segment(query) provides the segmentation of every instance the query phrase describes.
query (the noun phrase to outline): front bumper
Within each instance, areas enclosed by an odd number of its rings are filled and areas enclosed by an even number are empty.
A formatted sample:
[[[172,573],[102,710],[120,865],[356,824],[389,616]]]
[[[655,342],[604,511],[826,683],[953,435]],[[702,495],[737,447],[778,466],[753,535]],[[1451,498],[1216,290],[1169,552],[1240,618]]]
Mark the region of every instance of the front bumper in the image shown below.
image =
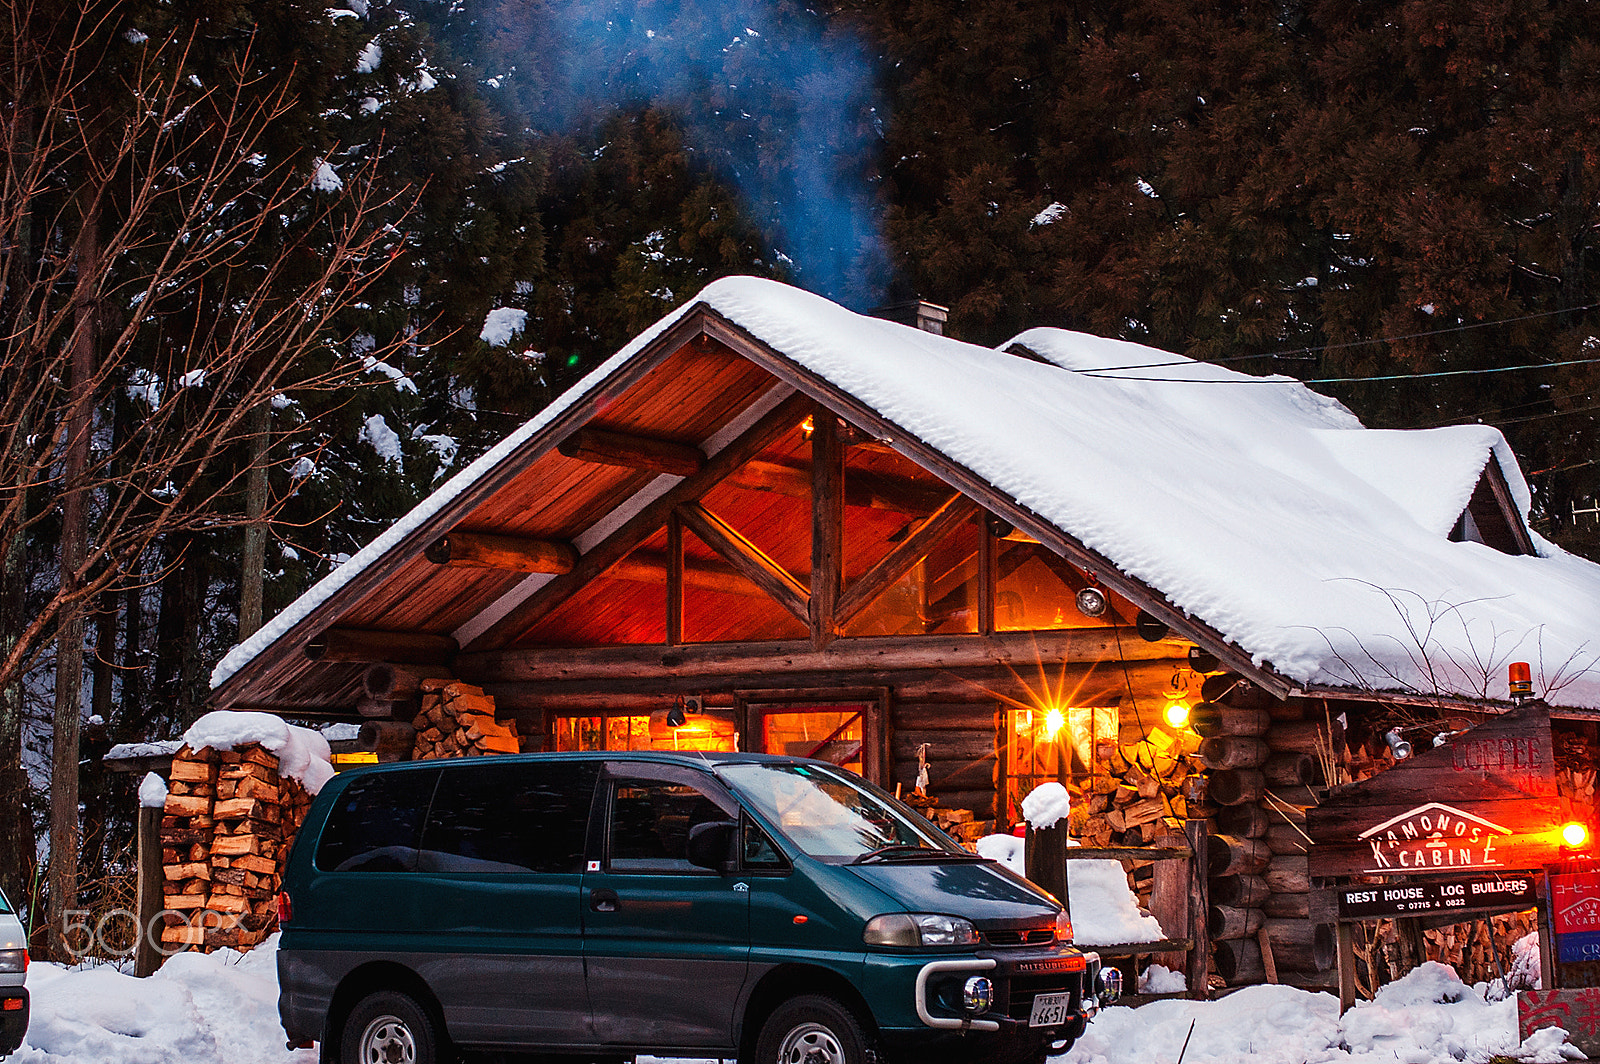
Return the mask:
[[[1101,965],[1098,955],[1062,946],[1027,949],[988,950],[962,955],[900,957],[870,954],[867,960],[868,1000],[873,1002],[879,1029],[890,1040],[903,1038],[915,1042],[930,1034],[1029,1036],[1044,1040],[1055,1034],[1058,1040],[1074,1037],[1099,1007],[1094,994]],[[984,975],[993,983],[993,1000],[989,1010],[977,1015],[961,1009],[961,985],[972,975]],[[1029,1027],[1034,997],[1045,993],[1068,993],[1068,1006],[1059,1023],[1044,1027]]]
[[[27,1029],[30,1011],[30,1001],[27,988],[19,986],[0,986],[0,1056],[8,1055],[20,1047]]]

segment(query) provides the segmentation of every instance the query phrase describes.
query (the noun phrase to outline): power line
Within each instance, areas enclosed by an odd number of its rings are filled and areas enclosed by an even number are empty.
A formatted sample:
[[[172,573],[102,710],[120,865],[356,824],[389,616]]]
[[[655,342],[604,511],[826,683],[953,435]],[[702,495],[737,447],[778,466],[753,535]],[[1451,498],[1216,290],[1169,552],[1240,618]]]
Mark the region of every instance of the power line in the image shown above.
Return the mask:
[[[1580,312],[1600,307],[1599,302],[1579,306],[1490,321],[1465,324],[1437,329],[1370,339],[1244,355],[1228,356],[1205,360],[1208,365],[1264,358],[1278,358],[1319,353],[1454,333],[1516,323],[1564,314]],[[1076,369],[1072,372],[1092,374],[1138,369],[1163,368],[1191,365],[1198,360],[1183,360],[1090,369]],[[1338,380],[1305,381],[1301,383],[1326,383],[1373,379],[1378,380],[1390,378],[1349,378]],[[1134,378],[1157,380],[1161,378]]]
[[[1489,374],[1600,363],[1600,357],[1547,363],[1534,363],[1513,366],[1385,375],[1366,377],[1349,377],[1301,379],[1285,376],[1273,377],[1247,377],[1241,380],[1216,380],[1168,377],[1132,377],[1114,375],[1122,370],[1145,367],[1115,367],[1107,369],[1081,369],[1072,371],[1088,376],[1121,381],[1205,384],[1321,384],[1378,382]],[[1192,365],[1196,363],[1170,363],[1166,365]]]

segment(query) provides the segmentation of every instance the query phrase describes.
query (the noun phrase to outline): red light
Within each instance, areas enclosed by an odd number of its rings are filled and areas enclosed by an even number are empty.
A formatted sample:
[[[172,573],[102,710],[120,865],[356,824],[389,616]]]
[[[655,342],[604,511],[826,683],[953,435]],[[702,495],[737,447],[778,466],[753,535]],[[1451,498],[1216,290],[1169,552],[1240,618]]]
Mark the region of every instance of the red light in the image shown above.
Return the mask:
[[[1509,693],[1514,697],[1520,697],[1531,696],[1533,692],[1531,680],[1531,672],[1529,664],[1525,662],[1513,662],[1508,665]]]
[[[24,999],[20,998],[5,998],[3,1004],[3,1011],[20,1011],[24,1006]]]
[[[280,925],[285,924],[291,920],[292,914],[292,905],[290,897],[287,892],[280,892],[277,899],[277,905],[278,921]]]
[[[797,914],[792,918],[792,922],[797,925],[802,925],[808,922],[808,917],[805,915],[801,915]]]

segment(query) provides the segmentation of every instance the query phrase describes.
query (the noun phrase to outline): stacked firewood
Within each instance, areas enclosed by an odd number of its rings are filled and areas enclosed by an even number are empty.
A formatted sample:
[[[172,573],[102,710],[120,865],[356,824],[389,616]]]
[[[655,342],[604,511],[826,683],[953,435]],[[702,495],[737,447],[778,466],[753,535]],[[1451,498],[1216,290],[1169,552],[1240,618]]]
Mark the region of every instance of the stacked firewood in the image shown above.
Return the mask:
[[[412,760],[464,757],[520,752],[520,742],[514,721],[502,723],[495,720],[495,700],[480,688],[461,682],[442,679],[428,679],[421,682],[421,708],[412,722],[416,732]]]
[[[246,949],[261,942],[274,930],[282,859],[312,800],[299,781],[280,775],[278,757],[255,742],[231,750],[181,748],[174,756],[161,828],[165,885],[162,948],[196,947],[207,950],[225,946]]]
[[[1188,813],[1183,783],[1195,767],[1192,759],[1196,744],[1194,737],[1158,728],[1128,744],[1103,740],[1095,743],[1093,773],[1079,783],[1068,822],[1069,833],[1086,846],[1139,846],[1151,844],[1171,830],[1162,823],[1165,818],[1184,819]]]

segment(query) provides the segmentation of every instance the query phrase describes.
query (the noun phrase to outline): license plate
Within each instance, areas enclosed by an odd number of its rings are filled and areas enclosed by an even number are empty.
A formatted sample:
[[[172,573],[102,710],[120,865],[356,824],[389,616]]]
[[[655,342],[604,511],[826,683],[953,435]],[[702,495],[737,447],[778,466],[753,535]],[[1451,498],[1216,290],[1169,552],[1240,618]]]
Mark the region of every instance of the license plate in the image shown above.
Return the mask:
[[[1052,1026],[1066,1022],[1072,994],[1068,993],[1051,993],[1035,995],[1031,1009],[1029,1023],[1030,1027]]]

